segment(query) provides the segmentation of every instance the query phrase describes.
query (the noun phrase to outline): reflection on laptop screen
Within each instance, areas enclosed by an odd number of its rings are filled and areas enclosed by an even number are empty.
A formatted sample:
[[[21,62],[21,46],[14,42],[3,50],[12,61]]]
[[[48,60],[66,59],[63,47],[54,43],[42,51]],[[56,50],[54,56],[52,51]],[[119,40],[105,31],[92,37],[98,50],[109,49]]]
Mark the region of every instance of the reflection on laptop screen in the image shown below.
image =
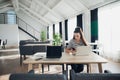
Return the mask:
[[[47,46],[47,51],[46,58],[60,58],[62,55],[62,47],[60,46]]]

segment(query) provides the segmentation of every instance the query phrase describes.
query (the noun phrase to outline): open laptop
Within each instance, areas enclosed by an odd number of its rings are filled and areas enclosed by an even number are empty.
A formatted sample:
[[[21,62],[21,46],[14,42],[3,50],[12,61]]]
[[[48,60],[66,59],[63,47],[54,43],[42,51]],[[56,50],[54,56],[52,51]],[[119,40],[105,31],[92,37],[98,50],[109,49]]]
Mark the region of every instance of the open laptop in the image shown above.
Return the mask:
[[[46,57],[44,60],[56,60],[61,58],[62,54],[62,47],[60,46],[47,46],[47,50]]]
[[[76,49],[75,55],[89,55],[92,51],[92,50],[91,46],[78,46]]]

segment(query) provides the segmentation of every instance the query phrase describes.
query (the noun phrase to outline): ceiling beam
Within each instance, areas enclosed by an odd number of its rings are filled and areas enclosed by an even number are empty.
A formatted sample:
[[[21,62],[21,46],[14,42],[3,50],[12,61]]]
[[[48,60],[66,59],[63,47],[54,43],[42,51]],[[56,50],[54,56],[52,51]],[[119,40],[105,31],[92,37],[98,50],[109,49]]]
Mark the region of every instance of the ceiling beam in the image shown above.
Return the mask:
[[[87,11],[89,9],[87,5],[81,0],[78,0],[81,4],[82,5],[85,7],[86,7]]]
[[[103,2],[102,2],[96,5],[90,7],[89,10],[93,10],[93,9],[102,7],[116,2],[120,2],[119,0],[109,0],[111,1]]]
[[[63,1],[67,4],[69,4],[67,5],[77,11],[80,9],[77,9],[72,5],[73,3],[72,4],[70,0],[61,0]],[[77,3],[79,2],[80,4],[80,5],[84,6],[84,9],[88,9],[88,7],[87,7],[81,2],[80,1],[80,0],[79,1],[77,0],[73,1]]]
[[[40,15],[33,11],[29,8],[20,3],[19,2],[20,6],[21,6],[26,10],[33,14],[34,15],[41,19],[48,24],[50,24],[52,23]]]
[[[67,5],[76,11],[79,11],[75,8],[74,8],[72,4],[74,3],[71,4],[71,2],[66,0],[64,0],[66,4],[69,4]]]
[[[48,7],[39,0],[40,1],[36,0],[33,0],[41,6],[48,10],[49,12],[55,16],[57,17],[55,18],[61,19],[65,19],[63,17],[58,14],[60,13],[57,13]]]
[[[42,21],[37,18],[36,18],[29,13],[30,12],[25,11],[25,9],[21,8],[19,9],[21,10],[26,14],[37,21],[42,25],[44,26],[48,26],[48,24]]]
[[[63,1],[61,0],[59,0],[59,1],[54,7],[58,5]]]
[[[35,5],[35,0],[30,0],[32,1],[29,0],[28,1],[30,4],[29,8],[32,10],[34,9],[34,11],[39,12],[39,5]]]
[[[19,11],[19,4],[18,0],[11,0],[14,8],[16,12]]]
[[[13,5],[9,2],[11,1],[8,1],[0,4],[0,9],[7,7],[9,7]]]
[[[34,0],[32,0],[31,3],[30,8],[32,9],[34,5],[32,4],[34,4]]]

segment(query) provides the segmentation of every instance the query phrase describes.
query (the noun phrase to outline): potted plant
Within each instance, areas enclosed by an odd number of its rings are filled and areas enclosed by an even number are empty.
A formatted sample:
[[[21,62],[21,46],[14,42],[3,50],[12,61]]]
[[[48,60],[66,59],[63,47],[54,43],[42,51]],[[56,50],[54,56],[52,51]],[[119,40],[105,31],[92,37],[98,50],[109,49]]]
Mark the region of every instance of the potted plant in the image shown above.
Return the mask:
[[[63,51],[62,44],[62,39],[60,34],[59,33],[55,33],[53,36],[53,46],[51,46],[52,51],[53,50],[57,50],[62,52]],[[60,50],[57,49],[61,48],[60,49]]]
[[[41,40],[42,41],[44,41],[42,42],[46,41],[46,32],[45,31],[41,31],[41,36],[40,34]]]
[[[61,35],[57,33],[56,32],[53,36],[53,45],[58,46],[62,45],[61,44]]]

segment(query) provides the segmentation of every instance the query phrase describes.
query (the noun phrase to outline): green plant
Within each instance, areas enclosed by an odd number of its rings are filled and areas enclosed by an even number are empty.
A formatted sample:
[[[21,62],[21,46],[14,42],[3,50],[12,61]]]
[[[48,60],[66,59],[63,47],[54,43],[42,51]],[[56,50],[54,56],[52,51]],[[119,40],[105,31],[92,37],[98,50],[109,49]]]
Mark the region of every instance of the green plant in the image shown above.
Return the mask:
[[[41,31],[41,36],[40,34],[41,38],[41,41],[46,41],[46,32],[45,31]]]
[[[57,33],[56,32],[53,36],[53,45],[57,46],[60,45],[61,45],[61,35]]]

